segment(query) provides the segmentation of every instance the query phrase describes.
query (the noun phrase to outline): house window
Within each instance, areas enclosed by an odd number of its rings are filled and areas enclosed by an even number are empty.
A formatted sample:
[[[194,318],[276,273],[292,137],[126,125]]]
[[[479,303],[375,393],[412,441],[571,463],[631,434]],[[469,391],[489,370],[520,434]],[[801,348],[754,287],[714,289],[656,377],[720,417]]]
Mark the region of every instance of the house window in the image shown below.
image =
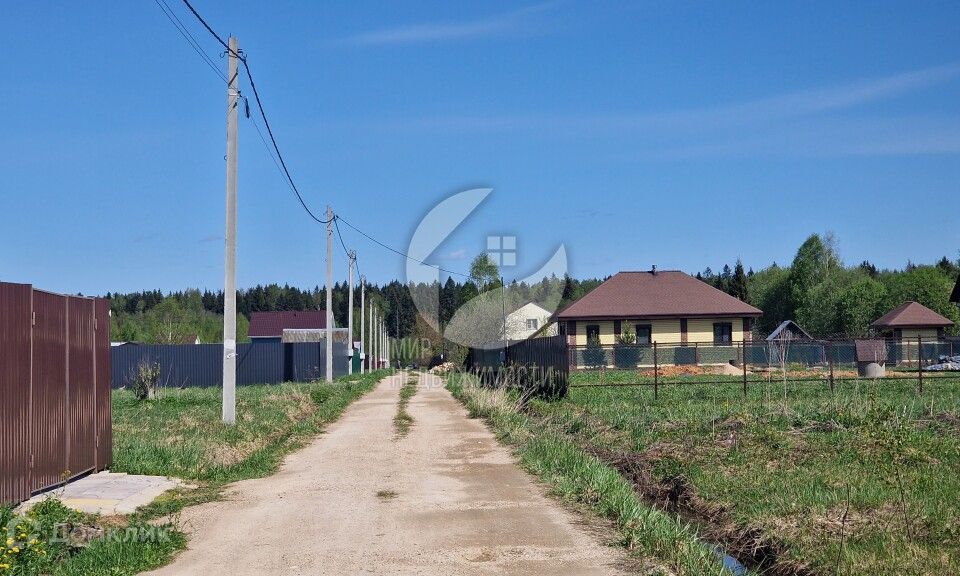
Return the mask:
[[[732,344],[732,323],[714,323],[714,345],[728,345]]]
[[[534,330],[538,329],[538,323],[539,325],[538,319],[534,318],[529,318],[531,319],[526,319],[526,329],[530,330]]]
[[[651,325],[645,324],[639,324],[635,326],[636,332],[636,343],[639,344],[648,345],[652,343],[652,329]]]
[[[588,344],[595,342],[599,343],[600,333],[600,329],[599,325],[593,324],[595,325],[586,325],[586,339]]]

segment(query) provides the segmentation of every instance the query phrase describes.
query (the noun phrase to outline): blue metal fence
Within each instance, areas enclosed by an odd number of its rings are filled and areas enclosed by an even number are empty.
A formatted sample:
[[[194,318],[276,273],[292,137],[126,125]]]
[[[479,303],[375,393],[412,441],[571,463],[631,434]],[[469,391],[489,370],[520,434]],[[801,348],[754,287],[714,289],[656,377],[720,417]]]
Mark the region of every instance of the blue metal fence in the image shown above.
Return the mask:
[[[160,365],[160,384],[167,387],[222,387],[222,344],[176,345],[137,345],[130,344],[111,348],[112,388],[130,386],[138,366],[142,362]],[[301,343],[255,342],[238,345],[237,372],[237,383],[241,385],[262,384],[275,384],[287,381],[303,381],[323,378],[325,365],[325,343]],[[342,342],[334,342],[334,377],[347,374],[347,344]]]

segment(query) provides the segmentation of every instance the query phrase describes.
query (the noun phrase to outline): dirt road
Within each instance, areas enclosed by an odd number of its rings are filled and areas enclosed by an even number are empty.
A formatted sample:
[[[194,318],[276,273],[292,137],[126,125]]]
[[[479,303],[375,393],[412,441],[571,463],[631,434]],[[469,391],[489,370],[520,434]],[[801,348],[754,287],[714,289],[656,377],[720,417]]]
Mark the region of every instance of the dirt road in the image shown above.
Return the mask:
[[[185,510],[182,519],[191,535],[189,548],[170,565],[152,574],[219,576],[320,574],[341,575],[362,574],[475,575],[484,574],[599,575],[619,574],[620,551],[604,546],[597,535],[577,521],[577,517],[550,501],[479,420],[472,420],[436,377],[423,375],[407,410],[415,421],[407,437],[397,439],[393,426],[401,384],[406,380],[400,374],[381,382],[376,389],[351,406],[339,421],[304,449],[288,457],[278,473],[268,478],[240,482],[232,486],[229,499]]]

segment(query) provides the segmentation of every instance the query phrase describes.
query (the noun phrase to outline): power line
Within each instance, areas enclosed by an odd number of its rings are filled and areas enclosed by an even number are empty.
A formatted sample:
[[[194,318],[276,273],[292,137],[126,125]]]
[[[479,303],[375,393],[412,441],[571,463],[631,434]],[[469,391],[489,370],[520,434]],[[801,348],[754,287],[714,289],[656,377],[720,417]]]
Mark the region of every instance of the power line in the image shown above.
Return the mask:
[[[200,57],[204,62],[224,83],[228,83],[227,77],[223,73],[215,64],[210,56],[202,49],[197,41],[165,0],[155,0],[156,3],[167,18],[174,26],[180,34]]]
[[[245,56],[241,60],[253,91],[255,100],[269,137],[278,158],[283,171],[292,189],[296,195],[300,203],[309,216],[317,222],[323,224],[329,223],[329,220],[325,220],[318,217],[313,213],[306,203],[295,183],[286,165],[286,163],[278,146],[264,109],[255,83]]]
[[[275,164],[285,177],[290,188],[294,192],[303,208],[312,219],[321,224],[328,224],[331,220],[325,220],[316,216],[306,203],[291,175],[277,143],[262,103],[256,84],[245,55],[241,50],[239,54],[233,52],[226,41],[218,34],[212,28],[193,6],[189,0],[182,0],[190,11],[207,31],[229,52],[236,56],[242,64],[249,82],[261,117],[272,145],[272,153],[256,121],[251,118],[263,143]],[[435,268],[439,271],[471,279],[470,275],[446,269],[415,258],[380,241],[356,227],[336,214],[333,219],[342,246],[349,257],[349,252],[343,239],[337,221],[342,220],[348,226],[369,240],[382,247],[412,261]],[[247,115],[249,118],[249,106],[247,102]]]
[[[352,259],[359,275],[360,275],[359,267],[355,252],[351,257],[351,252],[347,247],[343,239],[337,220],[338,220],[338,216],[334,215],[334,224],[339,240],[348,259]]]
[[[312,219],[321,224],[326,224],[330,222],[319,217],[309,208],[292,177],[280,150],[266,114],[245,53],[241,50],[239,54],[234,54],[242,64],[253,93],[261,117],[283,173],[291,188],[297,197],[302,207]],[[204,27],[228,52],[232,52],[229,46],[201,16],[188,0],[182,0],[187,7]]]
[[[213,35],[228,52],[231,51],[229,46],[207,23],[191,4],[188,0],[182,0],[187,7],[212,36]],[[239,54],[235,54],[233,55],[239,58]]]
[[[416,258],[406,253],[396,249],[380,241],[356,227],[344,219],[339,215],[334,216],[335,221],[340,220],[355,231],[365,237],[369,240],[382,247],[412,261],[435,268],[439,271],[445,272],[448,274],[455,275],[469,279],[472,278],[470,275],[446,269],[437,265],[431,264]]]

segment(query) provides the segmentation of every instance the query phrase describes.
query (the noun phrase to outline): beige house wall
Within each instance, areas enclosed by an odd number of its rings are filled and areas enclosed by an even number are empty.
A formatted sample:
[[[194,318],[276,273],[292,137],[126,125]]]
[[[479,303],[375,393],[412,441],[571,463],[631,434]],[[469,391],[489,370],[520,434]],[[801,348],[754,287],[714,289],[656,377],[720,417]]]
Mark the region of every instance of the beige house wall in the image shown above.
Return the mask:
[[[732,339],[735,343],[744,339],[743,320],[740,316],[728,318],[715,318],[687,319],[688,332],[686,341],[691,343],[698,342],[712,343],[714,338],[713,325],[718,322],[728,322],[732,324]],[[680,319],[662,319],[654,320],[632,319],[625,319],[621,321],[624,327],[640,324],[650,324],[652,333],[652,340],[659,344],[678,344],[682,342],[681,323]],[[587,326],[598,325],[600,330],[600,344],[606,346],[611,346],[616,343],[613,321],[576,321],[576,345],[584,347],[587,343]]]
[[[935,328],[908,328],[901,331],[902,336],[901,337],[902,340],[911,340],[916,341],[920,336],[925,340],[933,341],[938,339],[938,330]]]

